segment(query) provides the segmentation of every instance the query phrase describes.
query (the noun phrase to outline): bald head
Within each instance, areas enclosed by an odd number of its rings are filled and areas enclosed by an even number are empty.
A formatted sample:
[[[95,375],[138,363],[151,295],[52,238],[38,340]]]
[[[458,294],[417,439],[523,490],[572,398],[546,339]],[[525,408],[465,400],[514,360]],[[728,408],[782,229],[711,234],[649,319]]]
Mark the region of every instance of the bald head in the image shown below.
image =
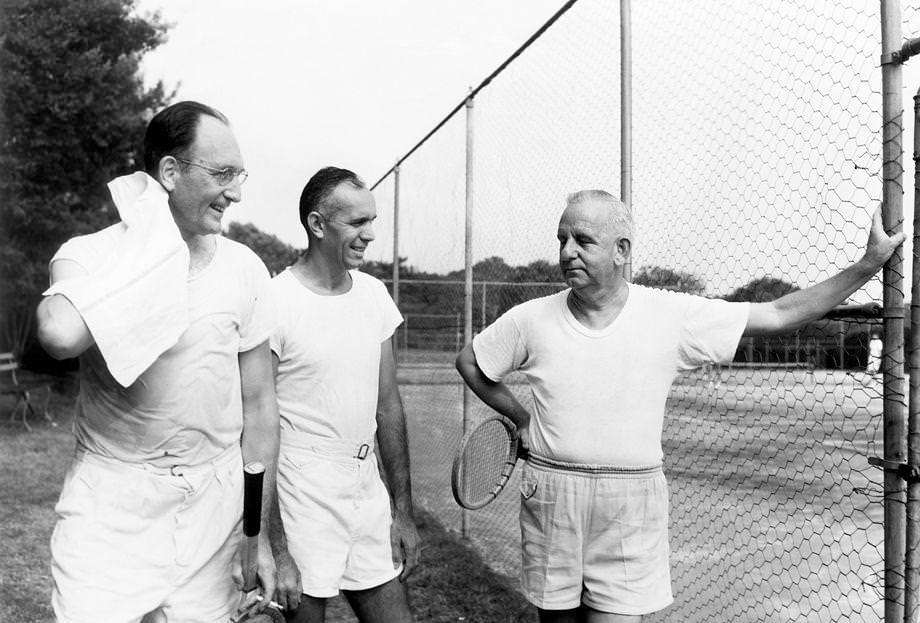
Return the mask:
[[[562,216],[562,220],[573,219],[584,222],[590,222],[599,228],[607,230],[615,237],[633,240],[633,222],[631,214],[626,205],[618,198],[603,190],[582,190],[571,194],[567,198],[567,206]]]

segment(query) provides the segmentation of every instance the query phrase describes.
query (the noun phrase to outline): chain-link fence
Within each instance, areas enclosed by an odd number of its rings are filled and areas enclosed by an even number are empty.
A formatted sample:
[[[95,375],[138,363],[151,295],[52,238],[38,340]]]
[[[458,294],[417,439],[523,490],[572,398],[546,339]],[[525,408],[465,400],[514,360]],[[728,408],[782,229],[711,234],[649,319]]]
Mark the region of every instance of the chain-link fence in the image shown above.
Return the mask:
[[[829,277],[860,257],[872,214],[883,198],[882,82],[879,4],[852,0],[793,2],[670,1],[632,5],[632,209],[636,224],[632,272],[646,283],[737,300],[764,300]],[[608,0],[581,0],[565,5],[556,19],[527,49],[495,75],[375,187],[381,218],[376,251],[389,261],[396,236],[400,267],[392,286],[407,320],[398,337],[402,391],[411,423],[414,485],[418,502],[464,533],[496,568],[516,575],[520,558],[515,487],[490,506],[462,517],[450,496],[447,466],[462,432],[462,388],[451,364],[467,324],[477,331],[515,303],[559,290],[555,230],[567,193],[586,188],[620,189],[620,11]],[[883,411],[906,403],[887,381],[902,375],[903,359],[872,360],[869,339],[888,330],[886,345],[902,339],[885,324],[904,309],[887,301],[884,312],[874,317],[827,319],[784,338],[743,340],[732,366],[706,368],[680,377],[669,397],[664,432],[665,468],[671,487],[671,539],[675,605],[650,621],[878,621],[891,616],[886,604],[886,517],[884,472],[868,460],[885,455]],[[472,305],[464,299],[465,208],[469,191],[472,208]],[[883,280],[877,276],[851,298],[855,304],[883,300]],[[909,8],[903,15],[903,32],[920,32],[920,12]],[[508,381],[520,399],[529,405],[528,389],[514,376]],[[474,400],[471,423],[486,415],[486,408]],[[901,295],[901,274],[887,284]]]

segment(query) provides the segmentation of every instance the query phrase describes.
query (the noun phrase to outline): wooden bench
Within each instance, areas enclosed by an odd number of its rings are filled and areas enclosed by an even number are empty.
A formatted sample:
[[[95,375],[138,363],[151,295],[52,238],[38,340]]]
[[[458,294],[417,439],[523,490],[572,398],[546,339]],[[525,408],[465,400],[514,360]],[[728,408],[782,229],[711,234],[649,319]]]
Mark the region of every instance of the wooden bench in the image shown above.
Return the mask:
[[[39,380],[24,382],[20,382],[17,376],[18,364],[15,357],[12,353],[0,353],[0,374],[7,375],[0,383],[0,395],[13,395],[16,399],[16,403],[10,417],[13,421],[21,409],[21,421],[27,430],[31,430],[28,420],[28,415],[36,412],[31,403],[31,392],[44,389],[46,393],[42,409],[43,416],[46,420],[53,421],[47,412],[51,394],[50,382]]]

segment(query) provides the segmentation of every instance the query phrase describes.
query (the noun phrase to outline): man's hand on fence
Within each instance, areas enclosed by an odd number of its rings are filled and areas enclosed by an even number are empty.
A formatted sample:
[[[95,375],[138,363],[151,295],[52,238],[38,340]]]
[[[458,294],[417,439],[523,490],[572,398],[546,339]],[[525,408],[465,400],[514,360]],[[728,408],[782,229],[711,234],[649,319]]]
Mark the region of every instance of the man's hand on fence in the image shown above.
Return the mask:
[[[863,261],[873,269],[873,273],[883,266],[899,245],[905,241],[905,234],[900,232],[890,235],[885,231],[882,220],[882,211],[880,206],[874,213],[870,229]]]

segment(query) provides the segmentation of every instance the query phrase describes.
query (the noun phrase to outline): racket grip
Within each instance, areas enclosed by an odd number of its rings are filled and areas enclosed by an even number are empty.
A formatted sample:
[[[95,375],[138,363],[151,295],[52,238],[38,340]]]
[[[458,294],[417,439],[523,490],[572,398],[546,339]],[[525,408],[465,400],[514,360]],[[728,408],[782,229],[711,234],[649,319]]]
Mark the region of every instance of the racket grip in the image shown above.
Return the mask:
[[[258,541],[261,525],[261,515],[263,484],[265,468],[263,464],[259,462],[246,463],[244,470],[243,530],[244,544],[241,553],[241,559],[243,579],[243,591],[247,592],[257,588],[258,550]]]

